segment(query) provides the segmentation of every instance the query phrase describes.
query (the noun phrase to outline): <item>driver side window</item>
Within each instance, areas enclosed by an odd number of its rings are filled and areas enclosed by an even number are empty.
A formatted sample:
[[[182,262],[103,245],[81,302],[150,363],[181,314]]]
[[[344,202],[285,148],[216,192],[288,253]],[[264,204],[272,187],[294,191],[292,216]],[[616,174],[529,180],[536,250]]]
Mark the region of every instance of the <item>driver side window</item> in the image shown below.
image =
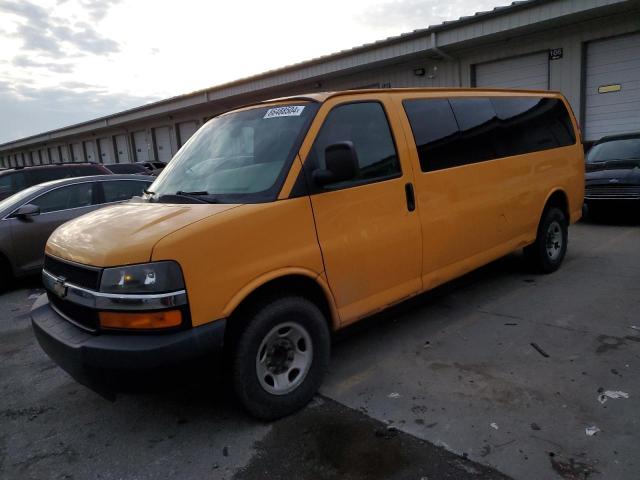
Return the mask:
[[[46,213],[88,206],[95,204],[94,199],[94,195],[95,183],[80,183],[61,187],[46,193],[39,197],[29,203],[36,205],[40,208],[40,213]]]
[[[356,177],[351,180],[330,185],[332,189],[346,187],[401,176],[400,164],[385,112],[381,104],[373,101],[344,104],[333,108],[326,118],[306,161],[312,169],[325,168],[325,150],[327,146],[337,143],[348,141],[353,143],[358,159],[359,168]]]

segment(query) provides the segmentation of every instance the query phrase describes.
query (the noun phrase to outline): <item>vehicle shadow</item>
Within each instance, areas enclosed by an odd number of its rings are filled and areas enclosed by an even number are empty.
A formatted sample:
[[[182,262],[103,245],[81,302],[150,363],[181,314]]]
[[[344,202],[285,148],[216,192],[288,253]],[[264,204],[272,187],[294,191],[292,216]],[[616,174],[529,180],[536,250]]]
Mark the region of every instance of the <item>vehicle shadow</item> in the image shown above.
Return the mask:
[[[596,209],[592,208],[588,210],[586,215],[581,222],[592,225],[615,226],[640,226],[640,202],[635,205],[618,205],[607,207],[601,207]]]
[[[0,292],[0,296],[6,293],[10,293],[18,290],[27,289],[31,290],[36,289],[43,288],[42,282],[40,274],[34,274],[25,277],[17,278],[12,279],[9,283],[8,287],[4,291]]]

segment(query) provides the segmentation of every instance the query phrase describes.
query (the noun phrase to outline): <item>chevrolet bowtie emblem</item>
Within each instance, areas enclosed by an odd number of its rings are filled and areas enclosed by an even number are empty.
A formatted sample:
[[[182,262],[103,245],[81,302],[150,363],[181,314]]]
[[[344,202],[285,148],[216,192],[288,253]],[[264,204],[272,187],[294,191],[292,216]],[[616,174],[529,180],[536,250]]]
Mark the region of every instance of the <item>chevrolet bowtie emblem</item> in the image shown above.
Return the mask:
[[[66,296],[67,292],[67,288],[65,283],[66,279],[63,277],[58,277],[55,281],[52,286],[53,293],[55,293],[58,297],[63,298]]]

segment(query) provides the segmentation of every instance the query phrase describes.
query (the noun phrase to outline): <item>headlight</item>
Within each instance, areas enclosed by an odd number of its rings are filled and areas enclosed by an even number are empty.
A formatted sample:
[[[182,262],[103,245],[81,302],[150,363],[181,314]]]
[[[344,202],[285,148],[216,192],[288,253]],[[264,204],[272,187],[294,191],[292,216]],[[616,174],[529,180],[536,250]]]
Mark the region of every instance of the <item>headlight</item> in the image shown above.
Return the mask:
[[[111,268],[107,268],[103,271],[100,284],[100,291],[106,293],[138,294],[171,292],[185,289],[184,282],[180,267],[176,262],[170,261],[157,262],[124,266]]]

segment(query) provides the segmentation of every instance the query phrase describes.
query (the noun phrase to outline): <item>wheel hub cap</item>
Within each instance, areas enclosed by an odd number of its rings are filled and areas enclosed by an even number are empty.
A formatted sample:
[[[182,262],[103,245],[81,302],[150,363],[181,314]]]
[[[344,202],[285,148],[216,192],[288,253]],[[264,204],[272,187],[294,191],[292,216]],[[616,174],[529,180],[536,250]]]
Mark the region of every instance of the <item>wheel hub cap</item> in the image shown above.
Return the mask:
[[[549,225],[547,232],[546,239],[546,249],[548,257],[552,260],[557,260],[561,253],[563,245],[563,238],[562,229],[560,225],[556,220]]]
[[[260,384],[264,390],[275,395],[284,395],[294,390],[304,381],[312,362],[313,352],[311,338],[306,329],[301,325],[295,322],[283,322],[272,329],[262,340],[256,356],[256,373]]]

